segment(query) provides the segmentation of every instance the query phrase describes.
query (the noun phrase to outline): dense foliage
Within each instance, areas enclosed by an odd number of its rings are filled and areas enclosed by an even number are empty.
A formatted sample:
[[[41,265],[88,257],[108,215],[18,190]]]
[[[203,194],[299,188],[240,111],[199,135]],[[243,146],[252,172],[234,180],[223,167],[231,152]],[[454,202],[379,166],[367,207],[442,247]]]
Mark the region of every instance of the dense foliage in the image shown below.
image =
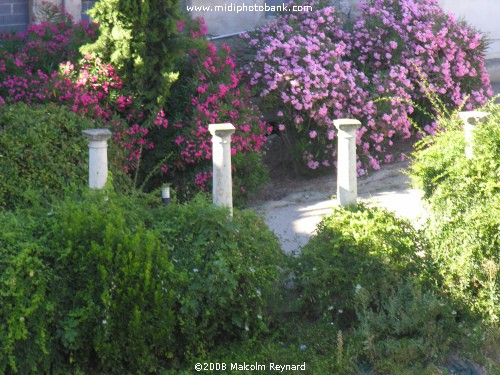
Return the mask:
[[[462,300],[470,309],[477,312],[490,322],[498,322],[500,315],[498,298],[500,290],[500,245],[498,233],[498,203],[500,198],[498,184],[498,174],[500,170],[500,133],[498,129],[500,118],[500,105],[491,103],[483,109],[491,114],[475,131],[474,158],[466,159],[464,135],[460,127],[460,120],[455,118],[445,125],[447,132],[441,132],[433,138],[424,139],[424,144],[430,146],[417,152],[411,166],[411,176],[416,186],[424,190],[433,213],[429,226],[428,236],[432,242],[432,258],[440,268],[444,279],[447,292],[455,298]]]
[[[93,20],[99,24],[99,37],[94,43],[83,47],[84,53],[95,53],[105,61],[113,65],[124,82],[126,90],[131,93],[140,104],[150,110],[157,110],[165,105],[172,84],[178,77],[178,70],[189,41],[179,30],[178,25],[183,18],[179,1],[175,0],[162,1],[154,0],[141,1],[131,0],[104,0],[96,3],[89,13]]]
[[[0,314],[0,373],[27,373],[52,374],[65,371],[106,374],[149,374],[175,367],[195,355],[202,355],[216,345],[228,345],[234,340],[256,337],[266,330],[271,316],[267,306],[269,294],[279,281],[282,256],[276,239],[252,213],[236,211],[232,222],[227,219],[227,211],[210,205],[202,198],[185,205],[172,204],[168,209],[151,199],[116,195],[109,192],[97,192],[53,206],[49,216],[44,210],[32,210],[29,215],[0,212],[2,252],[0,258],[1,275]]]
[[[84,192],[88,150],[81,129],[105,126],[114,131],[110,157],[115,187],[128,186],[120,170],[135,174],[135,183],[151,190],[166,181],[173,182],[175,194],[183,200],[210,188],[211,152],[208,123],[232,122],[236,128],[232,146],[235,194],[243,196],[262,182],[264,174],[259,152],[269,130],[250,101],[250,93],[227,45],[217,46],[205,40],[206,28],[202,21],[186,22],[179,17],[177,2],[105,0],[94,11],[102,21],[100,39],[96,42],[96,24],[72,24],[66,14],[49,5],[47,22],[29,27],[28,32],[0,37],[0,374],[120,374],[191,373],[195,362],[306,363],[308,373],[433,374],[456,368],[448,355],[471,347],[482,356],[477,360],[497,370],[498,349],[500,217],[498,187],[500,140],[498,106],[490,105],[491,119],[477,131],[476,158],[465,160],[463,136],[455,122],[438,124],[449,131],[423,141],[429,148],[418,153],[412,166],[414,178],[425,192],[434,212],[426,236],[386,211],[364,207],[333,210],[296,260],[284,257],[272,232],[251,212],[236,210],[231,221],[226,210],[212,206],[202,195],[185,204],[160,205],[158,194],[117,195],[109,182],[104,192]],[[296,151],[295,160],[313,170],[331,167],[335,156],[333,118],[351,116],[363,121],[357,140],[361,150],[358,173],[393,160],[392,142],[412,135],[412,120],[430,135],[438,130],[432,109],[437,95],[447,109],[480,105],[490,93],[483,61],[484,42],[480,34],[442,12],[432,0],[374,0],[364,4],[358,17],[349,25],[332,7],[315,3],[313,13],[287,13],[250,42],[260,49],[250,83],[263,90],[263,102],[277,112],[276,128]],[[77,48],[89,42],[98,54],[81,56]],[[164,16],[174,6],[171,18]]]
[[[298,288],[301,292],[304,312],[312,318],[321,318],[336,322],[353,323],[355,294],[361,289],[365,289],[373,301],[389,294],[392,286],[401,280],[419,272],[423,272],[425,263],[424,254],[425,247],[418,234],[409,223],[384,210],[359,207],[346,210],[342,208],[334,209],[333,213],[322,220],[318,226],[316,233],[303,249],[298,261]]]
[[[0,106],[0,208],[30,207],[34,205],[48,205],[52,199],[72,190],[77,190],[87,185],[88,175],[88,142],[81,133],[82,130],[94,128],[96,124],[84,117],[74,113],[66,107],[61,107],[54,104],[28,106],[22,102],[16,104]],[[131,184],[121,171],[116,162],[111,162],[111,168],[117,171],[114,175],[121,189]],[[110,151],[110,160],[120,160],[117,154],[121,151],[111,144]]]
[[[441,95],[449,107],[465,106],[468,110],[483,104],[492,93],[484,61],[485,42],[483,36],[464,23],[457,21],[441,9],[435,0],[377,0],[361,3],[360,12],[352,22],[344,20],[334,7],[324,2],[311,2],[314,11],[286,13],[278,17],[277,21],[248,36],[250,46],[256,48],[256,61],[248,67],[251,83],[262,98],[265,109],[275,111],[277,119],[275,129],[284,139],[290,150],[293,160],[311,170],[324,170],[335,163],[336,149],[334,139],[337,131],[333,125],[333,119],[348,117],[359,119],[363,124],[356,135],[359,152],[358,173],[363,175],[368,168],[378,169],[381,163],[393,161],[396,156],[391,148],[396,140],[409,138],[415,131],[411,124],[417,124],[421,132],[434,133],[437,125],[432,120],[433,109],[429,94]]]
[[[236,201],[253,191],[267,178],[259,153],[269,128],[261,121],[258,109],[249,102],[250,93],[243,84],[229,47],[224,45],[220,48],[205,40],[206,28],[202,20],[175,22],[176,28],[169,41],[163,35],[162,48],[156,48],[154,43],[148,46],[149,62],[158,61],[162,69],[177,69],[178,75],[170,100],[165,102],[168,90],[172,83],[166,73],[164,82],[156,79],[156,70],[132,63],[120,54],[124,47],[125,40],[111,42],[104,31],[96,43],[86,46],[96,50],[101,56],[87,54],[81,58],[77,50],[81,45],[95,40],[96,25],[84,23],[72,25],[68,15],[61,11],[54,22],[46,22],[29,28],[26,33],[16,36],[4,35],[1,54],[4,70],[0,69],[0,94],[7,103],[22,101],[28,103],[55,103],[69,106],[73,112],[79,113],[92,120],[97,120],[113,131],[115,140],[123,149],[119,162],[124,170],[132,175],[137,186],[153,189],[167,180],[175,184],[180,198],[188,199],[201,190],[210,191],[211,169],[211,136],[208,132],[208,123],[232,122],[236,128],[233,143],[235,197]],[[164,55],[170,47],[182,50],[179,56],[166,60]],[[121,63],[114,66],[113,55],[108,54],[116,47]],[[152,80],[160,86],[148,88],[141,86]],[[100,2],[100,7],[110,6]],[[128,41],[138,48],[138,43]]]

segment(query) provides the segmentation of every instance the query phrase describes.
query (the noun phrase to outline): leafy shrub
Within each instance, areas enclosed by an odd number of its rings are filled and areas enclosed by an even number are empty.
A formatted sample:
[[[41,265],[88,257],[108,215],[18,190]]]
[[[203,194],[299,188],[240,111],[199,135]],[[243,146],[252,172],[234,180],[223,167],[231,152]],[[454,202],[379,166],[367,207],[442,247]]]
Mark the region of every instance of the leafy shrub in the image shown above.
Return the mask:
[[[0,207],[4,208],[25,207],[36,205],[45,205],[49,203],[53,196],[59,196],[65,192],[86,186],[88,177],[88,144],[81,130],[95,128],[96,124],[70,111],[66,108],[54,105],[28,106],[24,102],[11,105],[4,105],[0,107],[0,160],[1,164],[0,193]],[[118,169],[116,176],[121,183],[126,182]],[[113,153],[109,159],[113,160]],[[117,150],[111,146],[111,150]]]
[[[355,298],[356,316],[359,323],[353,335],[353,340],[363,344],[359,346],[357,352],[359,356],[357,360],[370,366],[373,374],[414,374],[435,373],[426,368],[428,364],[442,363],[448,354],[450,349],[458,347],[464,331],[458,323],[457,311],[453,307],[448,300],[431,289],[424,290],[420,282],[412,276],[388,287],[386,294],[380,294],[375,301],[365,288],[360,288],[356,293]]]
[[[453,172],[453,165],[463,158],[465,151],[465,140],[463,130],[451,130],[444,132],[439,132],[432,137],[425,137],[424,141],[417,143],[418,157],[412,160],[411,170],[412,184],[416,187],[423,190],[425,199],[431,198],[442,183],[449,178],[454,178],[449,174]]]
[[[167,242],[177,273],[179,283],[176,292],[180,307],[176,314],[179,324],[178,345],[184,349],[183,356],[202,355],[216,345],[227,345],[231,342],[256,337],[266,331],[271,318],[270,310],[273,303],[273,291],[279,284],[281,268],[285,262],[284,256],[274,235],[266,228],[265,224],[250,211],[236,211],[233,219],[228,221],[227,212],[206,203],[205,199],[197,197],[192,203],[184,205],[174,205],[162,210],[157,215],[156,225]]]
[[[500,141],[500,132],[497,127],[500,117],[500,106],[492,104],[484,108],[491,116],[475,130],[474,157],[470,159],[465,159],[465,144],[463,131],[458,130],[441,133],[430,143],[430,147],[416,153],[411,166],[411,176],[417,187],[424,189],[434,215],[429,222],[428,235],[432,244],[432,257],[444,280],[445,290],[454,298],[463,302],[471,310],[478,313],[491,322],[497,322],[500,315],[498,299],[500,288],[499,268],[500,260],[498,230],[498,205],[500,197],[498,184]]]
[[[124,81],[126,89],[136,100],[149,109],[157,110],[165,105],[172,83],[178,78],[177,65],[185,51],[189,42],[180,31],[179,24],[182,20],[181,7],[177,0],[160,1],[156,0],[143,1],[129,0],[108,0],[97,2],[89,12],[92,19],[99,23],[100,33],[98,38],[94,43],[81,48],[86,53],[95,53],[106,62],[112,64]]]
[[[203,355],[216,345],[227,345],[235,341],[258,337],[266,331],[272,317],[269,296],[279,280],[283,255],[274,236],[253,213],[236,211],[233,220],[228,220],[228,210],[210,206],[203,197],[184,205],[159,206],[159,199],[146,196],[126,196],[111,192],[91,191],[82,197],[75,197],[54,205],[47,216],[47,209],[31,210],[27,216],[6,211],[0,212],[2,250],[0,254],[1,285],[0,302],[0,361],[2,373],[71,373],[75,372],[107,374],[151,374],[175,368],[194,355]]]
[[[58,345],[53,355],[63,356],[62,362],[96,373],[153,373],[166,365],[173,356],[176,346],[174,337],[176,296],[174,267],[165,246],[155,232],[146,228],[141,216],[145,214],[144,209],[136,202],[113,195],[108,198],[101,194],[96,194],[80,201],[68,202],[54,211],[47,235],[46,247],[54,253],[53,271],[56,276],[53,281],[52,290],[55,307],[52,333]]]
[[[358,174],[364,174],[368,168],[378,169],[381,162],[391,162],[395,157],[391,147],[396,139],[410,137],[414,131],[412,121],[427,133],[434,133],[437,127],[428,116],[433,113],[432,102],[428,100],[429,93],[439,94],[451,109],[463,105],[468,109],[484,104],[492,92],[484,62],[485,43],[481,34],[441,10],[436,1],[412,0],[376,0],[362,3],[359,14],[350,26],[329,4],[320,1],[305,4],[313,6],[314,12],[291,12],[280,15],[275,23],[264,27],[248,37],[257,54],[255,63],[248,68],[254,86],[268,109],[273,109],[278,117],[276,129],[288,141],[296,161],[313,170],[327,169],[335,162],[336,150],[333,140],[336,133],[332,120],[336,118],[351,117],[359,119],[362,123],[357,135],[359,151]]]
[[[53,276],[52,270],[45,263],[42,258],[43,248],[38,245],[33,232],[34,223],[28,217],[8,211],[0,210],[0,225],[2,229],[0,233],[0,374],[7,374],[17,373],[22,374],[49,373],[50,363],[48,354],[51,348],[51,342],[49,322],[55,307],[47,297],[50,287],[50,281]]]
[[[473,205],[464,213],[458,213],[451,217],[435,218],[430,222],[429,235],[432,246],[431,256],[442,276],[446,292],[455,299],[463,303],[471,311],[479,314],[486,320],[495,324],[500,318],[500,303],[499,299],[500,291],[500,239],[498,229],[500,224],[498,206],[500,202],[500,197],[497,195],[485,202],[481,202]]]
[[[412,275],[420,275],[427,271],[425,267],[425,248],[420,236],[406,220],[396,218],[391,212],[375,208],[360,207],[347,209],[336,208],[331,215],[324,218],[317,227],[316,233],[303,249],[302,254],[298,259],[297,284],[304,313],[313,319],[322,318],[330,322],[337,322],[343,325],[355,323],[354,298],[358,289],[363,288],[370,294],[371,302],[383,299],[384,295],[390,294],[392,287],[403,279]]]

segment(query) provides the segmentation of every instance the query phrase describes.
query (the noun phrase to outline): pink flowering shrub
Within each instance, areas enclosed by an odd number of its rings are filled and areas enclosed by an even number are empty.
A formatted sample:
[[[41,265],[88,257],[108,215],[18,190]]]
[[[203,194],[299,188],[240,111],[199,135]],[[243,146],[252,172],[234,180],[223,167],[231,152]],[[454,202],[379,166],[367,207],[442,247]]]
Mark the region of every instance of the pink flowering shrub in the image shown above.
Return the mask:
[[[149,190],[165,182],[174,182],[180,197],[188,197],[199,190],[209,190],[211,181],[211,136],[208,132],[208,123],[231,122],[237,127],[232,143],[235,195],[244,196],[262,182],[266,175],[258,152],[264,143],[268,130],[266,124],[260,120],[258,111],[249,103],[250,91],[241,83],[242,73],[237,70],[229,48],[225,46],[218,48],[205,40],[206,28],[201,20],[190,24],[179,23],[179,28],[189,35],[196,47],[186,53],[179,69],[181,74],[168,106],[151,111],[144,111],[142,102],[138,104],[136,98],[126,90],[114,67],[94,55],[88,55],[79,60],[76,47],[78,43],[69,42],[55,30],[69,36],[73,35],[71,30],[80,30],[81,24],[70,26],[67,22],[55,23],[44,22],[40,27],[31,27],[27,33],[16,37],[4,36],[8,41],[6,49],[0,49],[0,93],[7,102],[25,102],[29,104],[55,102],[96,121],[96,127],[105,126],[113,131],[114,139],[121,147],[122,151],[115,156],[122,169],[134,176],[136,185],[145,185]],[[34,46],[47,49],[45,60],[51,63],[41,64],[39,57],[44,53],[33,50]],[[15,39],[20,46],[19,51],[10,50],[9,42]],[[33,41],[22,47],[20,41]]]
[[[44,73],[49,74],[58,68],[59,63],[69,60],[74,61],[81,57],[78,48],[82,45],[96,39],[97,24],[84,21],[74,24],[70,15],[61,10],[54,22],[43,21],[38,24],[31,24],[25,32],[21,32],[1,35],[0,64],[1,73],[11,75],[35,75],[39,70]]]
[[[436,126],[428,114],[433,111],[429,96],[438,95],[448,99],[443,101],[452,109],[461,105],[470,108],[483,104],[492,93],[484,63],[485,44],[481,35],[443,12],[434,0],[377,0],[361,5],[361,12],[350,29],[333,6],[318,2],[312,2],[313,12],[286,13],[278,17],[275,23],[262,28],[252,35],[247,35],[250,46],[256,48],[256,61],[247,68],[251,84],[262,98],[266,110],[274,110],[276,114],[276,130],[290,147],[293,160],[311,170],[324,170],[336,162],[336,130],[333,125],[333,119],[347,117],[359,119],[363,124],[357,134],[358,156],[358,173],[364,174],[368,168],[379,169],[381,163],[394,161],[395,155],[391,149],[396,139],[406,139],[416,132],[411,123],[416,122],[424,131],[432,133]]]
[[[173,86],[168,106],[164,111],[171,115],[167,121],[162,111],[154,121],[155,126],[150,130],[154,133],[154,140],[156,147],[148,161],[151,167],[144,169],[147,173],[154,164],[162,160],[161,175],[157,177],[157,181],[174,181],[177,192],[186,197],[199,190],[210,191],[212,176],[212,137],[208,130],[208,124],[230,122],[237,128],[232,136],[233,180],[235,194],[242,197],[262,183],[266,175],[259,153],[266,140],[266,135],[269,130],[265,122],[261,121],[256,107],[249,102],[250,94],[249,88],[242,84],[242,73],[238,71],[229,47],[225,44],[218,48],[213,43],[205,41],[204,21],[197,21],[192,25],[183,25],[198,44],[197,48],[188,52],[188,56],[180,73],[180,78]]]
[[[468,110],[482,106],[493,93],[485,66],[484,55],[486,44],[482,35],[463,22],[456,21],[452,15],[445,13],[435,0],[428,1],[418,0],[377,0],[361,6],[361,15],[355,22],[352,32],[354,40],[352,57],[358,66],[364,66],[370,77],[378,95],[405,99],[416,104],[416,108],[410,105],[404,106],[406,113],[412,115],[427,133],[434,133],[436,124],[417,108],[432,110],[428,97],[428,92],[435,94],[451,109],[462,106]],[[404,121],[405,113],[387,113],[386,120],[395,123]]]
[[[70,15],[51,7],[49,16],[55,21],[31,25],[25,33],[5,34],[1,36],[2,45],[0,49],[0,97],[7,102],[24,102],[31,104],[52,102],[68,106],[70,110],[98,121],[95,127],[104,126],[111,127],[116,139],[126,152],[121,152],[118,161],[126,171],[130,171],[137,167],[143,145],[152,146],[144,139],[148,131],[137,124],[141,117],[140,111],[134,110],[132,99],[121,94],[122,82],[111,65],[104,63],[94,56],[86,56],[81,60],[78,47],[95,39],[97,25],[84,22],[73,24]]]

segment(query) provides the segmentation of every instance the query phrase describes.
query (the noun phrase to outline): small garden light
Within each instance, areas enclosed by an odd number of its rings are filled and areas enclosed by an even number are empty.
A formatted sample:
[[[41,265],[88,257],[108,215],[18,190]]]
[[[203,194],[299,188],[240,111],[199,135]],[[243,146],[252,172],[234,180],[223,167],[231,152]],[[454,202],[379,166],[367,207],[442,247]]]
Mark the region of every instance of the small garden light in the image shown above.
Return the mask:
[[[163,186],[161,190],[161,195],[163,203],[167,206],[170,204],[170,186],[171,185],[167,184]]]

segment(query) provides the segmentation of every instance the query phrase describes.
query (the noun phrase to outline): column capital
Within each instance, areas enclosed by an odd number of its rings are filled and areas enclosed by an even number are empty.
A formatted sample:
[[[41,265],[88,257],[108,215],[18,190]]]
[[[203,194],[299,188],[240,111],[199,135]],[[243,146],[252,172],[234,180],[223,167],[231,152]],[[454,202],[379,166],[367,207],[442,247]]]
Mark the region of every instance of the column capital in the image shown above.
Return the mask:
[[[209,132],[213,135],[211,136],[215,136],[223,138],[229,136],[235,132],[235,127],[230,123],[219,123],[217,124],[209,124]]]
[[[464,122],[464,123],[472,125],[476,125],[479,120],[490,115],[489,114],[488,112],[476,111],[465,111],[463,112],[459,112],[459,116]]]
[[[346,119],[335,119],[333,122],[335,126],[338,130],[340,132],[353,133],[357,128],[361,126],[361,122],[358,120],[354,119],[350,119],[344,118]]]
[[[108,129],[89,129],[81,131],[84,136],[85,135],[90,142],[95,142],[106,141],[111,138],[112,134],[110,130]]]
[[[465,139],[466,143],[465,152],[466,158],[470,159],[474,157],[474,133],[477,126],[480,123],[481,119],[488,117],[491,113],[479,111],[465,111],[463,112],[459,112],[459,116],[464,123],[464,127]]]

